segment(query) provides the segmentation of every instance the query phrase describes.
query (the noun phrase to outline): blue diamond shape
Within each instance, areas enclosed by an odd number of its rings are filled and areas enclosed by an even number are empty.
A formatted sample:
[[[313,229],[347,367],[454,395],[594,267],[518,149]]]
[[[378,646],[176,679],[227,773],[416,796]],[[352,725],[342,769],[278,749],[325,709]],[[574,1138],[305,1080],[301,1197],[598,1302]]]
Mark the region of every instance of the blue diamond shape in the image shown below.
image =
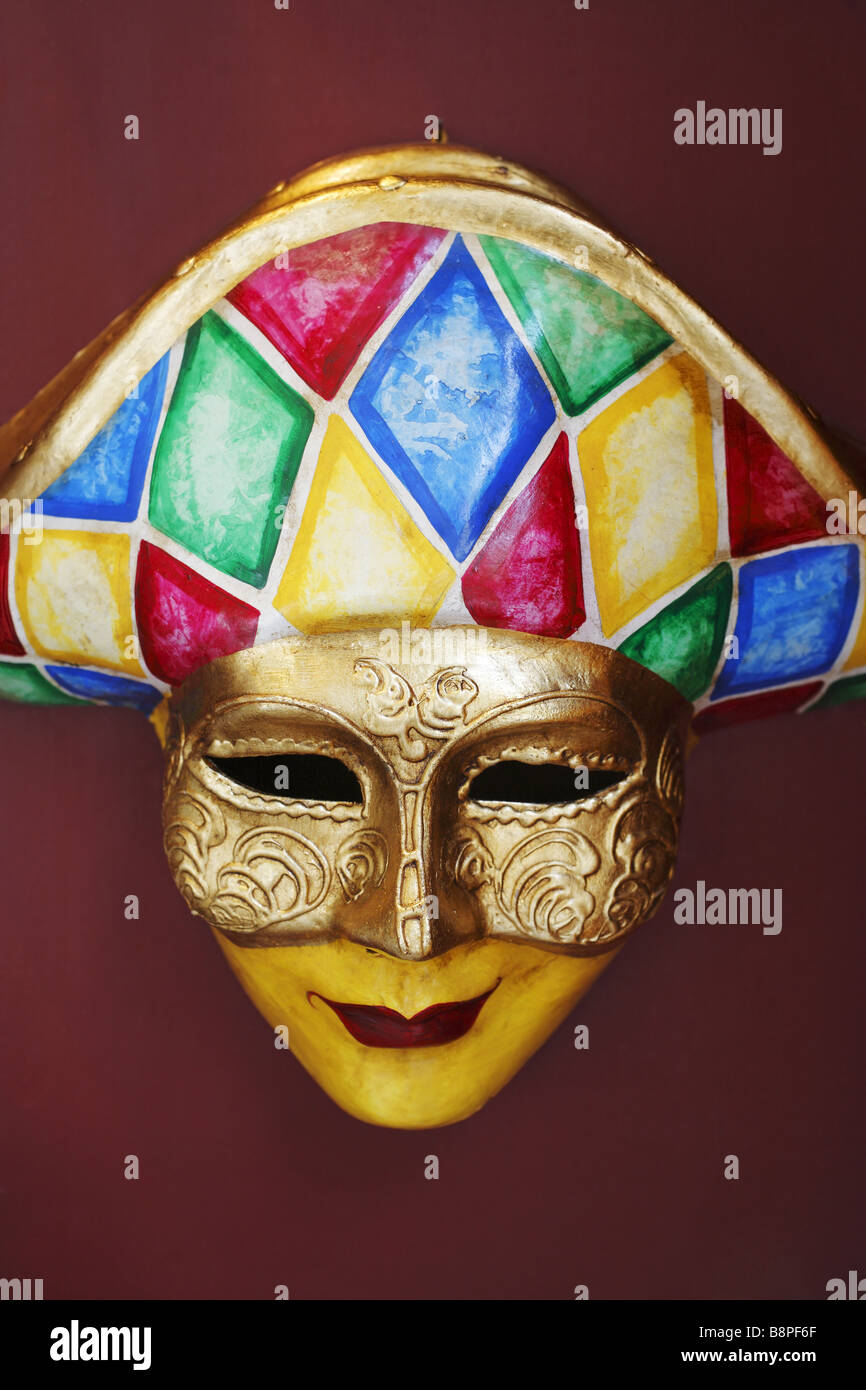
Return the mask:
[[[45,670],[63,690],[81,698],[129,707],[150,714],[162,698],[161,692],[147,683],[98,671],[76,667],[48,665]]]
[[[756,690],[824,673],[833,664],[844,644],[856,609],[859,582],[859,552],[854,544],[800,548],[762,557],[742,565],[739,572],[739,596],[736,629],[739,657],[725,662],[711,699]]]
[[[458,560],[466,559],[490,517],[556,418],[549,391],[529,355],[506,320],[462,240],[457,238],[441,267],[381,345],[352,394],[350,408],[376,450],[416,500]]]
[[[43,508],[47,514],[64,517],[126,521],[135,520],[162,403],[168,367],[167,353],[137,385],[135,394],[129,396],[76,460],[42,495]]]

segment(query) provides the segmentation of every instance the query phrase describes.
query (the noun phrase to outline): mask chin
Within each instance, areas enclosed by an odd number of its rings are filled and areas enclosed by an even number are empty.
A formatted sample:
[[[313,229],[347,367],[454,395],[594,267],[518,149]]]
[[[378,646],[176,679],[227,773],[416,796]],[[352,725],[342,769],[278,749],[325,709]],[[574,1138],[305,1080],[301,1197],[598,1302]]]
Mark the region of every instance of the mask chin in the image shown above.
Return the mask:
[[[382,956],[344,938],[314,945],[254,950],[237,945],[222,932],[215,932],[220,948],[247,995],[275,1032],[275,1046],[287,1048],[321,1087],[345,1112],[367,1123],[399,1129],[435,1128],[468,1118],[500,1090],[551,1035],[617,953],[592,957],[574,957],[528,945],[486,938],[463,945],[423,962]],[[409,1047],[383,1046],[358,1040],[326,999],[342,1005],[358,1005],[411,1021],[426,1012],[435,1024],[437,1010],[485,996],[472,1022],[460,1036],[444,1042],[416,1038]]]

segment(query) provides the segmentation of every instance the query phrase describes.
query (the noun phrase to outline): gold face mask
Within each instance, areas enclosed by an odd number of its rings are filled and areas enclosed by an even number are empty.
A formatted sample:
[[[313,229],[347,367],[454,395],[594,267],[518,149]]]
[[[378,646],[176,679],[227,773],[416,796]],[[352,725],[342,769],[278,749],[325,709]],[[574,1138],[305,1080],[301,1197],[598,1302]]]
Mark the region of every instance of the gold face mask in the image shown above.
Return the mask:
[[[108,330],[0,431],[0,696],[55,705],[99,700],[148,713],[165,745],[164,842],[172,874],[191,911],[207,921],[245,991],[311,1074],[352,1115],[405,1129],[450,1123],[478,1110],[544,1042],[637,926],[659,907],[675,864],[687,741],[712,729],[766,713],[811,709],[866,693],[866,618],[857,477],[811,416],[655,266],[544,177],[466,149],[424,144],[330,160],[274,191]]]
[[[619,655],[593,646],[475,628],[443,628],[404,635],[367,632],[276,642],[213,662],[188,680],[172,701],[167,747],[163,834],[171,871],[190,908],[217,929],[232,968],[269,1023],[286,1026],[298,1057],[336,1100],[360,1118],[410,1127],[445,1123],[469,1115],[525,1061],[588,986],[629,931],[654,911],[673,871],[682,798],[683,745],[691,708],[669,685]]]

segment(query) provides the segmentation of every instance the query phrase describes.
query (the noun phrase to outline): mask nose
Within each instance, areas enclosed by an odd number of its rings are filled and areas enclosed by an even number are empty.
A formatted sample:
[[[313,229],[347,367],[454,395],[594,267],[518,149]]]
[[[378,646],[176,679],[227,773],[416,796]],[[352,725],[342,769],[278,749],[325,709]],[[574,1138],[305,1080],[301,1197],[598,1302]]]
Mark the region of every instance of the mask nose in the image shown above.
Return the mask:
[[[422,961],[445,953],[467,938],[466,922],[459,924],[450,911],[440,917],[439,883],[432,868],[438,859],[434,852],[429,799],[424,788],[404,785],[399,790],[400,842],[400,864],[397,876],[392,953],[403,959]]]
[[[446,886],[441,897],[436,865],[447,874],[433,842],[438,840],[430,818],[429,798],[424,787],[399,782],[396,788],[397,815],[391,823],[389,839],[392,866],[372,892],[363,895],[363,906],[359,916],[345,926],[346,934],[360,944],[405,961],[424,961],[443,954],[469,937],[479,935],[476,927],[455,911]],[[440,906],[446,904],[445,913],[440,917]]]
[[[400,795],[400,838],[401,860],[397,890],[396,913],[396,937],[400,955],[405,959],[424,960],[434,954],[434,922],[438,927],[438,899],[430,892],[429,859],[429,838],[423,816],[423,794],[419,788],[402,788]]]
[[[435,895],[424,893],[422,881],[423,870],[419,862],[414,858],[402,864],[398,894],[396,932],[400,955],[407,959],[424,960],[434,954],[433,930],[431,919],[436,909]]]

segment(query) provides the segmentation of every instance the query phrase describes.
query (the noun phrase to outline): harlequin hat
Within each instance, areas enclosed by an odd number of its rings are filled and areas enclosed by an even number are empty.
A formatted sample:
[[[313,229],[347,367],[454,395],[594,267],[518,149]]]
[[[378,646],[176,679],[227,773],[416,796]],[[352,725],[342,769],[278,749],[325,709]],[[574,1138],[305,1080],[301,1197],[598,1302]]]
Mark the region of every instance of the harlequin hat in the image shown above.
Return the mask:
[[[856,530],[858,479],[807,412],[650,262],[554,185],[512,165],[448,145],[376,151],[326,163],[273,190],[264,201],[114,324],[0,432],[4,533],[0,538],[0,696],[47,704],[83,700],[131,705],[149,713],[196,669],[221,656],[295,633],[313,635],[357,628],[473,624],[612,647],[659,675],[693,703],[695,731],[767,712],[811,708],[866,693],[863,542]]]

